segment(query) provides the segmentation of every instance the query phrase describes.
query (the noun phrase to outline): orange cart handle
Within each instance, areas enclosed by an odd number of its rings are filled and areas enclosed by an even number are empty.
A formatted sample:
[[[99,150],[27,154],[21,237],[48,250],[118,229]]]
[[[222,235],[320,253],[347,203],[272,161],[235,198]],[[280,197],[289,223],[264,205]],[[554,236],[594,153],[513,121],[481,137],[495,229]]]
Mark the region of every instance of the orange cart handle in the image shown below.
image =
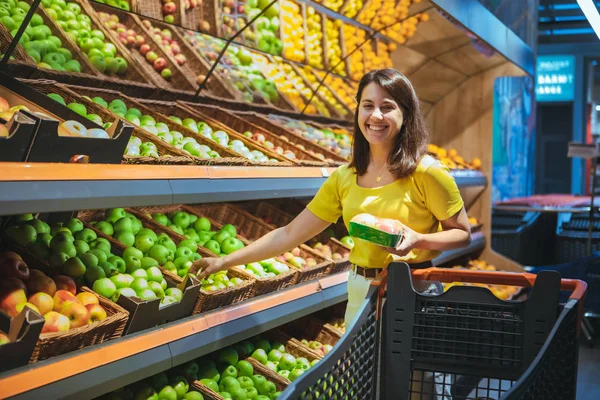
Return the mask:
[[[529,273],[516,273],[500,271],[487,271],[467,270],[451,269],[431,267],[431,268],[411,270],[412,279],[417,280],[421,280],[438,281],[448,283],[457,282],[461,282],[529,287],[533,287],[537,277],[537,275]],[[583,281],[575,279],[561,279],[561,290],[572,291],[569,299],[575,299],[579,301],[584,297],[587,289],[587,283]],[[385,269],[373,280],[372,285],[379,285],[387,283],[387,269]]]

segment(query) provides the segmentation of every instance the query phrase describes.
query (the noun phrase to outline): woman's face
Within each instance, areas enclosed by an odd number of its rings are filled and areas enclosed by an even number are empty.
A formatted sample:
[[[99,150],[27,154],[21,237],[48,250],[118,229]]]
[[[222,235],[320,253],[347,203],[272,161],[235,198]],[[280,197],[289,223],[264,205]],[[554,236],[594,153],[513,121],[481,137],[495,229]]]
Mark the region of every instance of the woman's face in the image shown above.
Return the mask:
[[[388,92],[376,83],[372,82],[363,89],[358,114],[358,124],[363,134],[370,145],[386,144],[393,143],[393,139],[399,134],[403,123],[403,113],[401,108],[393,99]]]

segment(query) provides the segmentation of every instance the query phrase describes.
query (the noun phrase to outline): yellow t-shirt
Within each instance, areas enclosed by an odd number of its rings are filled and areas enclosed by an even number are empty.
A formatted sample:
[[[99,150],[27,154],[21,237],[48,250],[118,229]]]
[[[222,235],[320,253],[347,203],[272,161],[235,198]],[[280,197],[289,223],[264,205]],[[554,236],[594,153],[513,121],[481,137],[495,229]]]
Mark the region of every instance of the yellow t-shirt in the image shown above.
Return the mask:
[[[341,215],[347,228],[351,219],[357,214],[366,213],[379,217],[395,219],[419,233],[432,233],[442,230],[440,222],[452,216],[462,209],[464,204],[457,186],[448,169],[429,155],[423,157],[416,169],[410,176],[376,188],[364,188],[358,185],[356,171],[346,165],[338,168],[325,182],[307,208],[320,219],[334,223]],[[417,263],[430,260],[438,256],[440,252],[415,248],[407,255],[403,257],[390,254],[382,247],[360,239],[355,239],[355,245],[350,254],[350,260],[353,264],[368,268],[378,268],[385,267],[394,260],[401,260],[410,263]]]

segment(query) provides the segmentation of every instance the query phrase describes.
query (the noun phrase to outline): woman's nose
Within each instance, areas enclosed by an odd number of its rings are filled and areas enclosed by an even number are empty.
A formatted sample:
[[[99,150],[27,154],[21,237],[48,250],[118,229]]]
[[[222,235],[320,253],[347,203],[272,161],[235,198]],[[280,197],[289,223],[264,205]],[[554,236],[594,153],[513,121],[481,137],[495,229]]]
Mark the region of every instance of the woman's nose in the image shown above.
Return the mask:
[[[380,109],[379,108],[375,108],[372,113],[371,112],[370,118],[381,119],[383,118],[383,115]]]

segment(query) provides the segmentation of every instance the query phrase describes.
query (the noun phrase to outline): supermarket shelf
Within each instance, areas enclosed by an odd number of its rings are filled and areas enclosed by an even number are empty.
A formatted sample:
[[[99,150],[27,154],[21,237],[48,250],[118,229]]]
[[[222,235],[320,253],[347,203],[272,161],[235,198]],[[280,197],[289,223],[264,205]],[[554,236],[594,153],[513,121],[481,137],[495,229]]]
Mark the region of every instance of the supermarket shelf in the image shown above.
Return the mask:
[[[341,273],[247,301],[234,306],[181,320],[150,330],[115,340],[68,355],[61,356],[8,372],[0,375],[0,398],[29,399],[91,399],[149,376],[288,322],[343,301],[347,298],[346,284],[347,274]]]
[[[433,260],[433,266],[444,264],[453,260],[460,257],[471,254],[484,249],[486,245],[486,239],[482,232],[477,232],[472,234],[472,241],[468,247],[444,252],[440,256]]]
[[[3,172],[0,182],[0,216],[30,212],[53,212],[101,208],[229,201],[313,196],[329,175],[333,172],[334,168],[298,167],[210,167],[188,166],[122,165],[27,163],[0,163],[0,168]],[[487,183],[485,176],[477,171],[452,171],[459,187],[485,187]]]

